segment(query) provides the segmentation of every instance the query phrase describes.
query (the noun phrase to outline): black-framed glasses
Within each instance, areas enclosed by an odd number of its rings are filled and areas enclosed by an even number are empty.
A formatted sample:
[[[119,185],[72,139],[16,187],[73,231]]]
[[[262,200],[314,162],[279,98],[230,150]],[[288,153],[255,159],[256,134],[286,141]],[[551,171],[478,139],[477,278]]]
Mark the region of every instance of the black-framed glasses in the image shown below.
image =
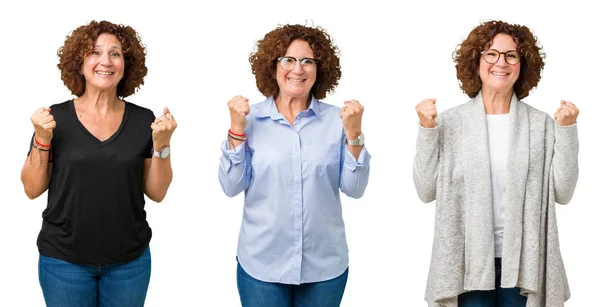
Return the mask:
[[[288,56],[278,57],[277,61],[280,63],[282,69],[288,71],[292,71],[295,67],[297,62],[299,61],[301,66],[302,70],[308,72],[316,70],[317,65],[319,61],[315,59],[311,58],[304,58],[298,59],[294,57]]]
[[[483,60],[490,64],[495,64],[500,59],[500,55],[504,55],[505,61],[511,65],[515,65],[519,63],[521,59],[521,55],[515,50],[510,50],[505,52],[501,52],[497,50],[493,49],[489,49],[481,52]]]

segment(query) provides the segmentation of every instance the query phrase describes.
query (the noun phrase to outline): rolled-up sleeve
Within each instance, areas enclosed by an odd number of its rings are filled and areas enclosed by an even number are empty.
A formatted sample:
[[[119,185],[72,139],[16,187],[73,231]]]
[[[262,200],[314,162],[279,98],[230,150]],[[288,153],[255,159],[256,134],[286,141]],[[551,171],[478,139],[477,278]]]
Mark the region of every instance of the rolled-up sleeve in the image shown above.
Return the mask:
[[[223,141],[221,148],[222,154],[220,159],[219,174],[219,182],[224,192],[227,196],[232,197],[247,189],[250,183],[251,176],[252,172],[251,167],[251,154],[246,148],[246,142],[244,142],[233,149],[230,149],[228,140]]]
[[[352,198],[360,198],[364,193],[368,183],[370,168],[370,162],[371,156],[364,145],[357,160],[345,146],[343,146],[342,157],[342,163],[340,179],[340,190],[348,196]]]

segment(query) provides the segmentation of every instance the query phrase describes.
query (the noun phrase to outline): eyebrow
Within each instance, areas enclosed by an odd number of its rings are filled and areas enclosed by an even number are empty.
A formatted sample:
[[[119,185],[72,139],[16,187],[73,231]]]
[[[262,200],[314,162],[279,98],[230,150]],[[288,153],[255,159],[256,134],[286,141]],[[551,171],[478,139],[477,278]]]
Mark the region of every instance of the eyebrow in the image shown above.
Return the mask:
[[[111,46],[113,47],[110,47],[110,49],[117,49],[122,50],[122,47],[115,46]],[[95,45],[94,48],[99,48],[103,47],[103,45]]]

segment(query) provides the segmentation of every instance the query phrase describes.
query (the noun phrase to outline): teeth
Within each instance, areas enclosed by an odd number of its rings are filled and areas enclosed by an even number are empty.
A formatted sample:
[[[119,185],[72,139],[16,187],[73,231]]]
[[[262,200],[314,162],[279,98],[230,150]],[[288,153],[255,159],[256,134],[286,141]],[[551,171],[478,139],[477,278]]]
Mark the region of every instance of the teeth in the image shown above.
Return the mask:
[[[295,79],[289,78],[290,81],[295,82],[299,82],[297,83],[304,81],[301,79]]]
[[[96,71],[96,73],[103,75],[111,75],[114,73],[112,72],[106,72]]]
[[[507,73],[502,73],[496,72],[492,72],[493,75],[502,76],[506,76],[509,74]]]

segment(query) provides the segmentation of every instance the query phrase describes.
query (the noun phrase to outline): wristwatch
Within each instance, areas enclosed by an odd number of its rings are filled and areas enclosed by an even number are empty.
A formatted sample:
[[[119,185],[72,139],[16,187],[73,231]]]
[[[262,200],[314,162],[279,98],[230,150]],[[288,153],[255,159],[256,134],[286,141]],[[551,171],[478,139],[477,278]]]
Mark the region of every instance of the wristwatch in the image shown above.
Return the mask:
[[[154,150],[153,153],[155,157],[162,159],[166,159],[170,154],[170,147],[166,146],[165,146],[159,151]]]
[[[361,133],[358,137],[358,139],[356,140],[352,140],[346,139],[346,144],[353,146],[363,146],[365,141],[365,138],[363,134]]]

